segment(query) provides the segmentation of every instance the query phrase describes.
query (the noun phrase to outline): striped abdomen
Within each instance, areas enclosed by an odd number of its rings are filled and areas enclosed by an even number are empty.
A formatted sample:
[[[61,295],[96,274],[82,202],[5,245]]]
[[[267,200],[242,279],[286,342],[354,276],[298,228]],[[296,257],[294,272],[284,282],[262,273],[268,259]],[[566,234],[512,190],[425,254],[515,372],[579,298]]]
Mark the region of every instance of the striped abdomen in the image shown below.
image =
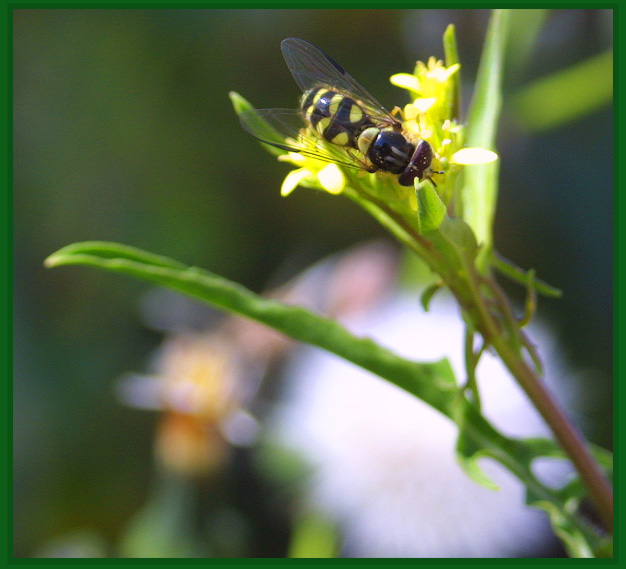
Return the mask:
[[[306,122],[325,140],[336,145],[357,148],[357,138],[363,130],[374,125],[370,118],[354,100],[347,96],[323,87],[319,87],[308,91],[303,95],[301,106]]]

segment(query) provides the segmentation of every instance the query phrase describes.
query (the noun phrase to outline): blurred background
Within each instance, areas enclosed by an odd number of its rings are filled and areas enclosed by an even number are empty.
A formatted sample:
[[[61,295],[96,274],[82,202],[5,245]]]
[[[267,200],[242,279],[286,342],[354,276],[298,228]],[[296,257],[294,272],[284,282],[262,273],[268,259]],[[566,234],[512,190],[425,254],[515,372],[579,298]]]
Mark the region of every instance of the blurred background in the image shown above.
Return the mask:
[[[254,459],[254,447],[233,447],[225,483],[213,471],[211,488],[219,488],[220,509],[211,519],[228,534],[210,551],[178,542],[180,552],[152,550],[141,540],[140,517],[170,489],[171,476],[154,459],[155,429],[164,428],[162,413],[135,409],[115,387],[128,372],[147,373],[164,336],[184,320],[215,322],[219,317],[150,290],[146,284],[84,268],[43,269],[43,260],[58,248],[78,240],[105,240],[125,243],[209,269],[259,292],[280,284],[314,262],[366,240],[389,239],[375,221],[347,200],[300,188],[285,200],[278,191],[289,166],[277,162],[241,129],[227,94],[235,89],[258,107],[297,107],[299,92],[281,57],[280,40],[294,35],[322,47],[389,108],[409,102],[387,79],[396,72],[412,72],[416,60],[443,56],[441,37],[448,23],[455,23],[462,70],[463,106],[469,105],[489,15],[485,10],[14,10],[13,76],[14,80],[14,288],[13,487],[15,556],[192,556],[196,555],[285,556],[293,542],[292,513],[281,480]],[[564,291],[563,299],[540,300],[539,311],[548,320],[577,376],[578,422],[592,442],[612,448],[612,393],[612,10],[525,11],[513,17],[500,132],[501,182],[495,232],[496,247],[506,257]],[[197,515],[214,510],[214,496],[193,478],[194,500],[183,489]],[[523,289],[504,284],[513,297],[523,300]],[[264,386],[265,401],[275,400],[277,388]]]

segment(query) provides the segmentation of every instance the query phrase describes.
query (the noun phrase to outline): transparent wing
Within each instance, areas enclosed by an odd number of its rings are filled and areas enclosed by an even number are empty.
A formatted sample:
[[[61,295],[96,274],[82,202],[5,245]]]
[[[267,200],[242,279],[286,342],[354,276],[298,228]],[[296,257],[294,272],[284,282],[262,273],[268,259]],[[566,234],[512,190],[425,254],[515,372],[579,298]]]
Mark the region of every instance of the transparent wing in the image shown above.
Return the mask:
[[[296,38],[288,38],[281,42],[282,53],[289,69],[300,88],[304,91],[323,85],[334,88],[353,98],[362,105],[370,116],[392,124],[400,124],[397,120],[367,91],[336,62],[324,52],[312,44],[304,40]]]
[[[281,149],[294,152],[323,161],[335,163],[354,168],[363,169],[369,169],[360,157],[356,150],[353,156],[348,155],[346,151],[341,148],[330,144],[326,144],[318,137],[310,133],[305,124],[300,112],[292,109],[251,109],[240,113],[239,118],[242,126],[247,132],[260,141]]]

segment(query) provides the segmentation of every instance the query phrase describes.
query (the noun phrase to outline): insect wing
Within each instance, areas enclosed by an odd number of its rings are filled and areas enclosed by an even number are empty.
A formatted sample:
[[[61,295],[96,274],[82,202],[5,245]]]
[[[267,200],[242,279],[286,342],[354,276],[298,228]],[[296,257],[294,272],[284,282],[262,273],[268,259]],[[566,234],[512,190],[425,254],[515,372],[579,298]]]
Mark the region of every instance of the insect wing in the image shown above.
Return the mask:
[[[257,139],[274,147],[287,151],[300,151],[294,149],[294,145],[286,139],[298,140],[299,135],[299,131],[302,127],[302,119],[300,114],[296,111],[288,109],[250,109],[239,114],[240,123],[247,132]]]
[[[324,52],[312,44],[304,40],[296,38],[289,38],[281,41],[281,47],[284,58],[296,82],[304,92],[316,87],[323,86],[335,88],[358,101],[370,116],[392,124],[399,123],[386,109],[336,62]]]
[[[322,161],[335,163],[354,168],[365,169],[368,168],[357,160],[350,161],[345,152],[338,147],[324,144],[320,138],[311,134],[305,127],[301,113],[292,109],[251,109],[242,112],[239,116],[242,127],[251,135],[262,142],[283,150],[295,152]]]

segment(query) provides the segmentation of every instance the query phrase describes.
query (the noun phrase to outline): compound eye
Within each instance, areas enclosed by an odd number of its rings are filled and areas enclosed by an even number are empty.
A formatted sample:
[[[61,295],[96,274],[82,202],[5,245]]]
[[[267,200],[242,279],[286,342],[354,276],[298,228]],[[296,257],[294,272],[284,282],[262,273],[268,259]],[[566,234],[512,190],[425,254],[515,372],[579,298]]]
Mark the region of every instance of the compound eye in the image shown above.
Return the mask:
[[[432,161],[433,154],[431,145],[427,141],[422,141],[417,147],[411,159],[411,164],[414,164],[415,166],[421,173],[429,167]]]
[[[417,146],[406,169],[401,174],[399,178],[399,184],[407,186],[413,185],[413,182],[416,177],[421,180],[425,177],[424,172],[429,170],[432,160],[433,154],[431,145],[425,141],[421,141]]]

